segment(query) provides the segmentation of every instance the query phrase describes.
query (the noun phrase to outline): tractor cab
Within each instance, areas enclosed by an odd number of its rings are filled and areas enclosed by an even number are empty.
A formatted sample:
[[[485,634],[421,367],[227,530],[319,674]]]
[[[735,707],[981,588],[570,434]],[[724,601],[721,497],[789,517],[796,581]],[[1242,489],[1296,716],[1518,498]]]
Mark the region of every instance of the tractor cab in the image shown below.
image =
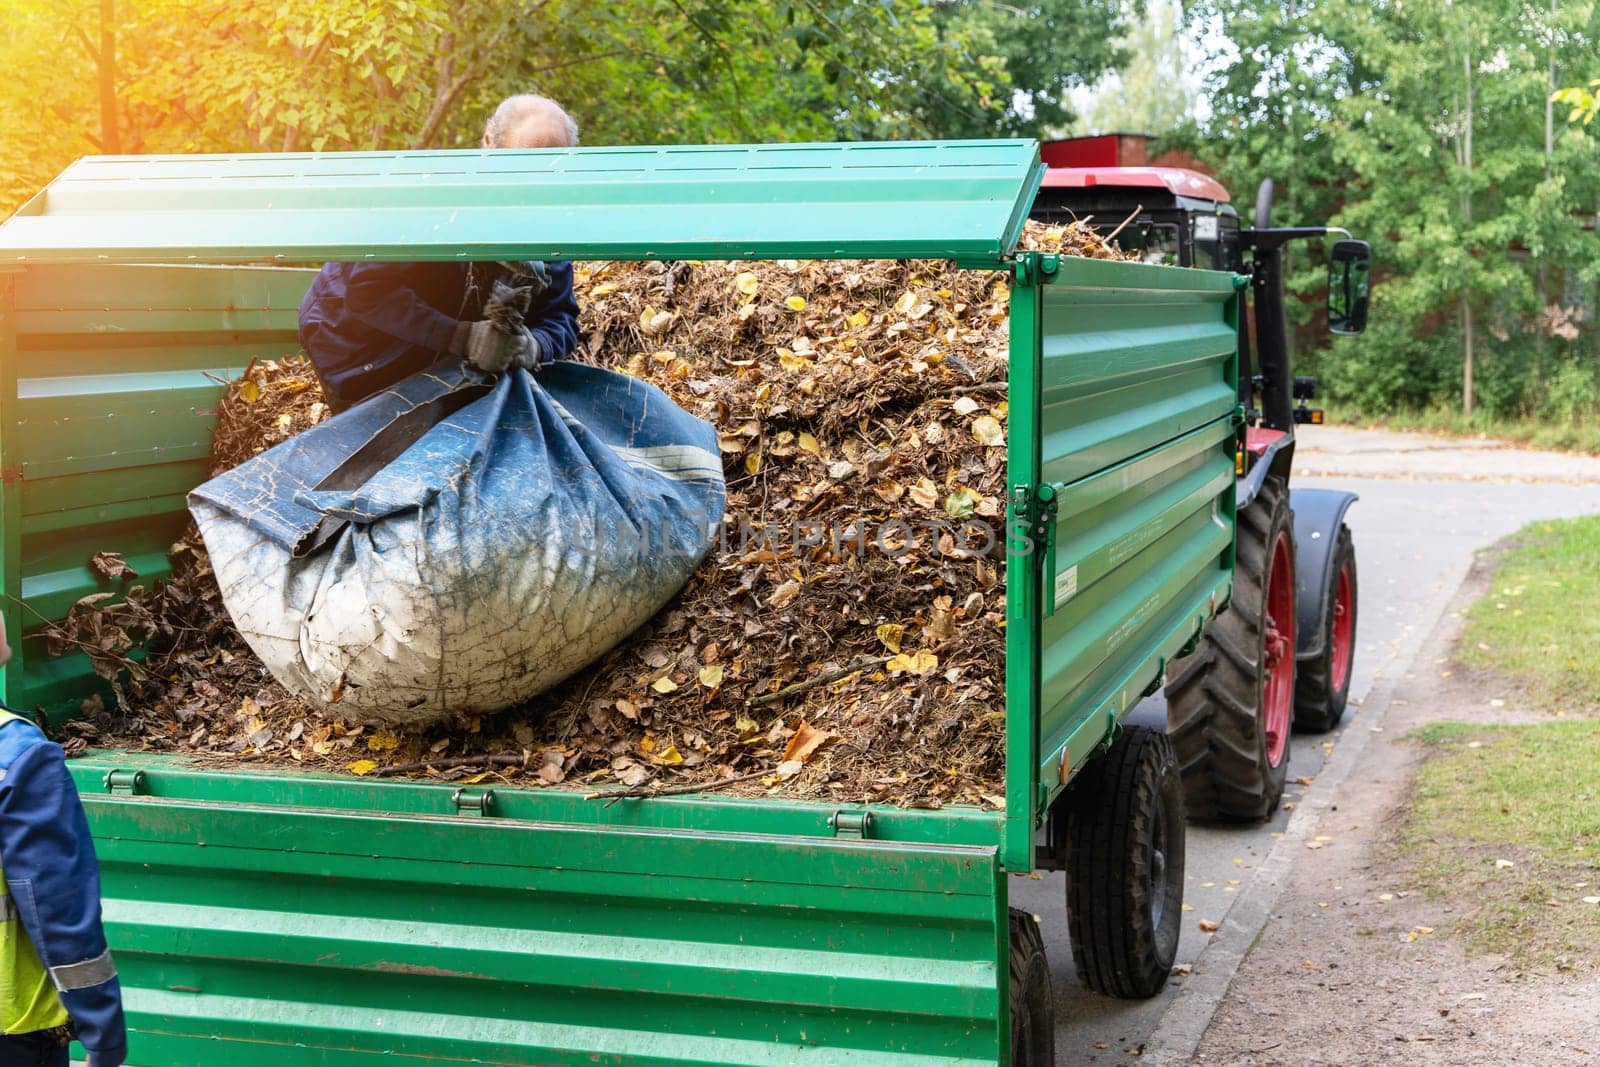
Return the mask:
[[[1240,400],[1250,427],[1268,432],[1251,434],[1257,441],[1285,435],[1285,450],[1292,450],[1292,429],[1297,423],[1320,422],[1321,413],[1304,403],[1315,396],[1315,380],[1291,375],[1284,290],[1284,247],[1289,241],[1327,236],[1329,227],[1272,227],[1269,222],[1274,192],[1272,179],[1261,182],[1253,226],[1245,225],[1225,188],[1210,176],[1188,168],[1158,164],[1126,165],[1049,165],[1030,213],[1033,219],[1054,225],[1079,220],[1146,262],[1233,272],[1251,277],[1250,330],[1240,332]],[[1357,334],[1365,330],[1369,292],[1371,252],[1365,241],[1339,240],[1329,252],[1327,327],[1335,334]],[[1044,158],[1068,160],[1080,149],[1072,142],[1051,142]],[[1287,453],[1278,462],[1287,466]]]
[[[1139,252],[1145,262],[1239,272],[1244,267],[1239,240],[1241,222],[1225,188],[1213,178],[1191,170],[1169,166],[1136,166],[1132,167],[1052,167],[1046,172],[1031,214],[1034,219],[1055,225],[1081,220],[1105,237],[1115,233],[1118,244],[1126,250]]]

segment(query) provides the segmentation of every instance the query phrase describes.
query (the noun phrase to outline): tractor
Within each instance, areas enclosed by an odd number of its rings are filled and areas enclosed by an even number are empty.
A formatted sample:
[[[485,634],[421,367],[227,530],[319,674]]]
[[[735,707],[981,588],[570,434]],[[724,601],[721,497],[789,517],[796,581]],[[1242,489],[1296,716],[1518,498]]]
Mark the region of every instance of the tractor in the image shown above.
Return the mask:
[[[1290,241],[1343,233],[1329,252],[1327,327],[1334,334],[1360,334],[1366,327],[1371,261],[1370,246],[1331,226],[1272,228],[1273,181],[1261,183],[1252,227],[1244,224],[1224,188],[1207,174],[1167,166],[1051,166],[1030,213],[1035,220],[1057,224],[1079,219],[1147,262],[1229,271],[1249,278],[1248,316],[1243,311],[1238,346],[1241,435],[1237,463],[1237,556],[1232,603],[1207,626],[1193,652],[1169,664],[1166,687],[1167,729],[1179,761],[1188,816],[1201,820],[1251,821],[1269,818],[1282,799],[1292,730],[1323,733],[1338,725],[1349,695],[1357,613],[1357,562],[1345,514],[1357,496],[1347,492],[1290,487],[1297,424],[1322,423],[1323,413],[1306,404],[1316,396],[1316,381],[1291,372],[1284,293],[1284,248]]]

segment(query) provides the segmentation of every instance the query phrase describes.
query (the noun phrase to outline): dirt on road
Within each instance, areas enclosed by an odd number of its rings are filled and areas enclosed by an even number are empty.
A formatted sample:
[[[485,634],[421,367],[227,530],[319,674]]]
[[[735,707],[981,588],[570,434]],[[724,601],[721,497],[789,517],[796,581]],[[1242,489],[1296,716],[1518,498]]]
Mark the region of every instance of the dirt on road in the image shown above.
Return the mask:
[[[1600,1064],[1600,972],[1591,958],[1568,973],[1498,955],[1472,952],[1455,931],[1467,901],[1422,892],[1403,835],[1412,780],[1428,749],[1407,735],[1426,724],[1444,721],[1491,724],[1548,721],[1549,713],[1518,708],[1517,699],[1493,678],[1464,672],[1450,661],[1450,651],[1462,623],[1457,609],[1424,648],[1383,714],[1359,717],[1352,729],[1377,731],[1306,847],[1315,850],[1297,860],[1268,923],[1243,962],[1195,1055],[1195,1063],[1252,1065],[1405,1063],[1410,1064]],[[1482,594],[1491,575],[1480,561],[1455,602],[1458,610]]]

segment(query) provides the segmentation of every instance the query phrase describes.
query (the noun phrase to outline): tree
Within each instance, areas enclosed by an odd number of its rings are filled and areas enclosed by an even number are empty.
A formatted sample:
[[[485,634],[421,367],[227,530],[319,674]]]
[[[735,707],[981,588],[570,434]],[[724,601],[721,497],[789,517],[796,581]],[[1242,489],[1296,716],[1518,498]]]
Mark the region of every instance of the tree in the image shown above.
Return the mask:
[[[1128,19],[1135,24],[1118,43],[1128,57],[1120,68],[1095,82],[1074,128],[1084,134],[1120,132],[1162,134],[1176,129],[1193,116],[1193,107],[1200,88],[1190,57],[1186,52],[1182,30],[1183,16],[1180,0],[1152,0],[1143,20]]]
[[[1005,130],[1012,92],[1007,62],[983,51],[992,38],[945,19],[924,0],[533,0],[329,0],[315,5],[200,0],[71,0],[0,0],[0,106],[8,117],[0,132],[0,217],[79,155],[116,148],[130,153],[418,148],[476,145],[486,111],[509,92],[540,91],[568,103],[593,144],[822,140],[945,134],[942,115],[964,115],[965,128],[991,134]],[[1100,0],[1048,0],[1050,11],[1077,11]],[[1032,84],[1045,102],[1056,83],[1042,74]],[[998,19],[1001,36],[1015,47],[1019,30]],[[1035,68],[1013,56],[1018,70],[1031,77]],[[1062,58],[1050,68],[1058,73],[1073,65]]]
[[[1594,329],[1574,327],[1573,309],[1552,304],[1545,290],[1547,274],[1591,286],[1600,275],[1600,249],[1585,226],[1600,194],[1593,141],[1578,128],[1552,133],[1547,153],[1542,111],[1552,72],[1594,55],[1597,26],[1593,3],[1559,3],[1551,14],[1510,0],[1409,0],[1403,5],[1285,5],[1254,0],[1209,0],[1200,15],[1224,27],[1232,45],[1217,49],[1218,70],[1211,80],[1214,114],[1186,134],[1190,144],[1220,160],[1225,178],[1236,183],[1251,171],[1285,177],[1292,213],[1280,213],[1278,221],[1313,223],[1324,217],[1374,239],[1381,279],[1374,289],[1373,328],[1363,341],[1336,345],[1319,357],[1333,394],[1381,408],[1400,403],[1425,404],[1450,396],[1469,414],[1480,405],[1495,414],[1539,414],[1556,376],[1594,381]],[[1300,271],[1290,287],[1303,295],[1321,287],[1315,271]]]
[[[930,17],[940,39],[947,47],[938,66],[916,72],[912,122],[942,137],[1044,136],[1067,129],[1074,117],[1070,97],[1072,90],[1090,83],[1125,60],[1125,49],[1117,42],[1131,21],[1143,15],[1143,0],[1125,6],[1123,0],[1019,0],[1014,4],[991,0],[933,0]]]

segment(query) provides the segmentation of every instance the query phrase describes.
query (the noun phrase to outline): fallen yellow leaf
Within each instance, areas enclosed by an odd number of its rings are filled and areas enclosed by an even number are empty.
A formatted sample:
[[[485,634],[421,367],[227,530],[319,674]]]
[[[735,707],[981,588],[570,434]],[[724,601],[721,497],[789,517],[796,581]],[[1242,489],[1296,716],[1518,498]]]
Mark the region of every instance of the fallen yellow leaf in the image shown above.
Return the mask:
[[[759,472],[761,465],[761,457],[759,452],[753,452],[746,456],[744,464],[747,473],[753,476]]]
[[[396,735],[385,732],[380,732],[370,735],[367,739],[367,748],[372,751],[385,751],[397,749],[400,740]]]
[[[808,762],[811,758],[822,746],[835,739],[838,735],[827,731],[817,730],[803,720],[794,735],[790,739],[783,755],[784,762],[795,761],[802,763]]]
[[[376,769],[378,765],[375,761],[363,759],[352,762],[348,765],[348,769],[355,774],[363,776]]]
[[[803,450],[811,453],[820,455],[820,447],[816,438],[810,432],[801,432],[798,436],[798,447]]]
[[[259,385],[254,378],[245,380],[239,390],[239,397],[247,403],[254,403],[260,400],[262,393]]]
[[[804,310],[807,306],[807,301],[802,297],[798,295],[792,295],[785,300],[785,304],[790,310],[798,312]]]
[[[715,689],[722,683],[724,675],[722,666],[718,664],[712,664],[701,668],[698,674],[699,681],[702,686],[709,689]]]
[[[741,293],[747,296],[753,296],[760,290],[760,283],[756,275],[750,272],[740,272],[735,279],[735,287]]]
[[[876,635],[886,648],[893,653],[900,653],[901,645],[906,629],[905,625],[899,624],[886,623],[876,626]]]
[[[987,415],[976,418],[972,425],[972,432],[975,439],[987,446],[1002,446],[1006,443],[1004,430],[999,420]]]
[[[893,657],[885,666],[891,672],[907,672],[918,675],[925,675],[938,667],[938,659],[936,655],[925,650],[921,650],[908,654],[903,653]]]
[[[870,320],[869,316],[866,312],[858,310],[847,317],[847,324],[853,328],[859,328],[868,324]]]
[[[679,687],[670,676],[663,675],[651,683],[651,688],[658,693],[663,694],[668,694],[676,691]]]

